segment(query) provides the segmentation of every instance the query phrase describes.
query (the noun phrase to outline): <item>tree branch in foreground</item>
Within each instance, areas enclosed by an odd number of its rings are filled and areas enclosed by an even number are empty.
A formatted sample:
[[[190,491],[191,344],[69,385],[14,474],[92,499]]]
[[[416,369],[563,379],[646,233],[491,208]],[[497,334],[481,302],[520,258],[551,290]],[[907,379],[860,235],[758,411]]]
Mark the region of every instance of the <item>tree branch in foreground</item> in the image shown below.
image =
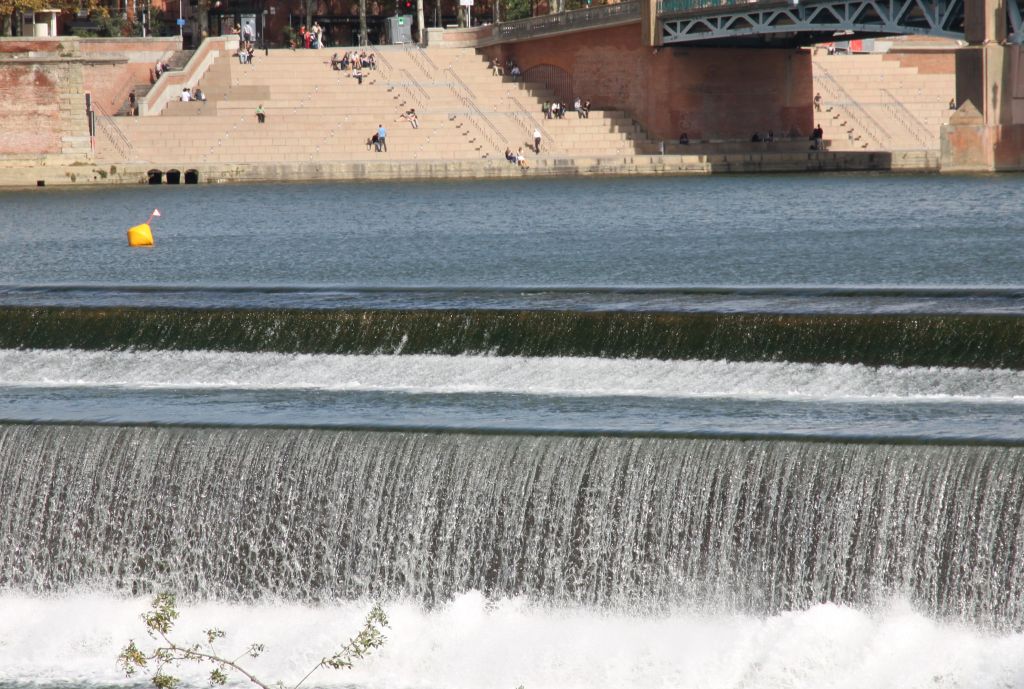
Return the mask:
[[[160,593],[154,599],[149,610],[141,616],[146,626],[148,635],[156,642],[156,646],[144,652],[132,639],[123,649],[116,660],[118,665],[129,678],[140,672],[154,671],[151,679],[156,689],[174,689],[181,681],[171,673],[183,663],[193,663],[210,666],[209,679],[212,687],[226,684],[230,673],[236,673],[262,689],[279,689],[285,685],[279,681],[272,685],[255,676],[241,664],[247,658],[257,658],[265,651],[264,644],[251,643],[243,653],[233,658],[226,656],[217,647],[217,642],[225,638],[227,633],[217,628],[205,630],[205,642],[183,643],[172,637],[175,622],[179,615],[174,594]],[[386,640],[382,630],[388,626],[387,616],[379,604],[374,604],[368,614],[360,631],[332,655],[323,658],[291,689],[297,689],[319,668],[350,669],[353,664],[384,644]]]

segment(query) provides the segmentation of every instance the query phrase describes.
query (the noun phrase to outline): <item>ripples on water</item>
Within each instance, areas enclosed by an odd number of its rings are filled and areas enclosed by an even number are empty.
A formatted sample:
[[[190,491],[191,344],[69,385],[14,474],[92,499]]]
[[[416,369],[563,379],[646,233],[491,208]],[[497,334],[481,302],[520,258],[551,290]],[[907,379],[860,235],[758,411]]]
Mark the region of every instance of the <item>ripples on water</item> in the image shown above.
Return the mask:
[[[1024,233],[1017,201],[1021,177],[790,176],[451,183],[265,185],[0,193],[0,363],[0,501],[9,501],[0,530],[0,687],[117,685],[112,663],[119,643],[136,634],[142,591],[169,585],[187,592],[185,628],[220,623],[241,640],[262,640],[283,653],[260,662],[273,678],[291,676],[358,623],[368,591],[390,591],[394,630],[382,656],[323,684],[381,689],[642,689],[978,688],[1024,687],[1024,642],[1018,560],[1024,538],[1024,479],[1020,477]],[[154,250],[128,250],[124,230],[160,207]]]
[[[417,286],[602,285],[643,286],[712,285],[1021,285],[1020,256],[1024,255],[1018,199],[1021,177],[962,178],[873,175],[782,175],[775,177],[672,178],[377,184],[248,185],[0,192],[0,284],[65,283]],[[156,223],[154,250],[128,250],[125,228],[144,220],[155,205],[164,215]]]

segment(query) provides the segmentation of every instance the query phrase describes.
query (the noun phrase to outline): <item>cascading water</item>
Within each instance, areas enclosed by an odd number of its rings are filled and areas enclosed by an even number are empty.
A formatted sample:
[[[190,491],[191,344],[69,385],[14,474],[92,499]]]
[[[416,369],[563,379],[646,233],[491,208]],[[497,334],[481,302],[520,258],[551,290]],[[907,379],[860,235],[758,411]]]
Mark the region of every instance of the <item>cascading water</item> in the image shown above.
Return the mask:
[[[1015,566],[1024,547],[1024,451],[1015,447],[886,445],[734,440],[230,429],[7,425],[0,434],[0,478],[6,487],[0,508],[8,517],[0,528],[0,581],[7,587],[42,592],[82,588],[139,593],[168,588],[196,598],[322,600],[377,595],[407,597],[433,605],[474,589],[495,597],[524,596],[538,600],[650,611],[679,606],[769,614],[825,602],[870,605],[901,595],[936,615],[1017,628],[1024,624],[1024,574]]]
[[[225,628],[234,647],[264,641],[269,651],[251,666],[263,679],[293,682],[353,632],[373,599],[382,599],[393,621],[386,647],[348,673],[317,675],[311,686],[356,689],[1006,689],[1024,687],[1024,428],[1024,290],[1020,283],[1019,183],[1009,178],[843,176],[529,182],[428,185],[205,186],[163,199],[157,248],[140,253],[123,246],[124,218],[153,205],[151,189],[1,194],[0,293],[0,689],[96,689],[137,684],[120,676],[113,661],[128,638],[141,639],[140,614],[157,589],[180,594],[182,637],[196,640],[209,625]],[[207,686],[203,672],[184,671],[185,687]]]
[[[258,352],[382,354],[440,354],[487,353],[504,356],[588,356],[637,358],[856,363],[874,365],[1024,368],[1024,319],[998,314],[898,314],[882,315],[606,312],[501,310],[323,310],[0,307],[0,348],[161,349]]]

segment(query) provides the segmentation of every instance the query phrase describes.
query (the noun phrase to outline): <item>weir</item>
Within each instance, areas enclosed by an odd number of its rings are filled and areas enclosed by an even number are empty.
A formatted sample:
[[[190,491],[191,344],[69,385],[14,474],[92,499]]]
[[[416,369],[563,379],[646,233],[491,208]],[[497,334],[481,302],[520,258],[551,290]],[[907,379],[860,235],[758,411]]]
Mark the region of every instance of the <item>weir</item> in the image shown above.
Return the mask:
[[[946,366],[1024,369],[1024,318],[1011,315],[930,314],[862,315],[741,313],[688,313],[489,310],[359,310],[0,307],[0,348],[159,349],[300,353],[369,354],[490,354],[504,356],[567,356],[672,359],[713,359],[911,366]]]
[[[31,592],[94,590],[138,593],[170,589],[196,599],[329,601],[365,595],[412,598],[431,606],[464,591],[479,590],[491,597],[522,595],[539,601],[657,612],[673,608],[770,612],[804,608],[823,601],[870,605],[901,595],[931,614],[1019,630],[1024,624],[1024,575],[1018,565],[1024,546],[1024,448],[1013,446],[917,445],[678,438],[652,438],[175,427],[161,428],[7,424],[0,428],[0,587]]]

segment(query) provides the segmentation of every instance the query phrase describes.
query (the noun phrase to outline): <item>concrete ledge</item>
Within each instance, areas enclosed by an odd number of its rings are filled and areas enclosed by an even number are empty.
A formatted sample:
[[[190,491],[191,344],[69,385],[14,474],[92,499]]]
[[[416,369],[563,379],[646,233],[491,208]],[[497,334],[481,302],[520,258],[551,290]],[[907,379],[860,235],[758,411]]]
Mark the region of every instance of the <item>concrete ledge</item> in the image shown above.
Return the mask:
[[[329,161],[294,164],[166,164],[158,166],[140,163],[116,164],[54,164],[27,166],[0,160],[0,187],[66,186],[147,184],[149,170],[197,171],[199,184],[243,182],[295,182],[314,181],[495,179],[541,177],[647,175],[704,175],[722,173],[781,173],[898,170],[908,172],[938,172],[938,153],[921,151],[899,157],[891,153],[844,152],[807,152],[798,154],[670,155],[557,158],[531,159],[529,168],[523,169],[500,159],[441,161],[396,160],[352,161]]]

